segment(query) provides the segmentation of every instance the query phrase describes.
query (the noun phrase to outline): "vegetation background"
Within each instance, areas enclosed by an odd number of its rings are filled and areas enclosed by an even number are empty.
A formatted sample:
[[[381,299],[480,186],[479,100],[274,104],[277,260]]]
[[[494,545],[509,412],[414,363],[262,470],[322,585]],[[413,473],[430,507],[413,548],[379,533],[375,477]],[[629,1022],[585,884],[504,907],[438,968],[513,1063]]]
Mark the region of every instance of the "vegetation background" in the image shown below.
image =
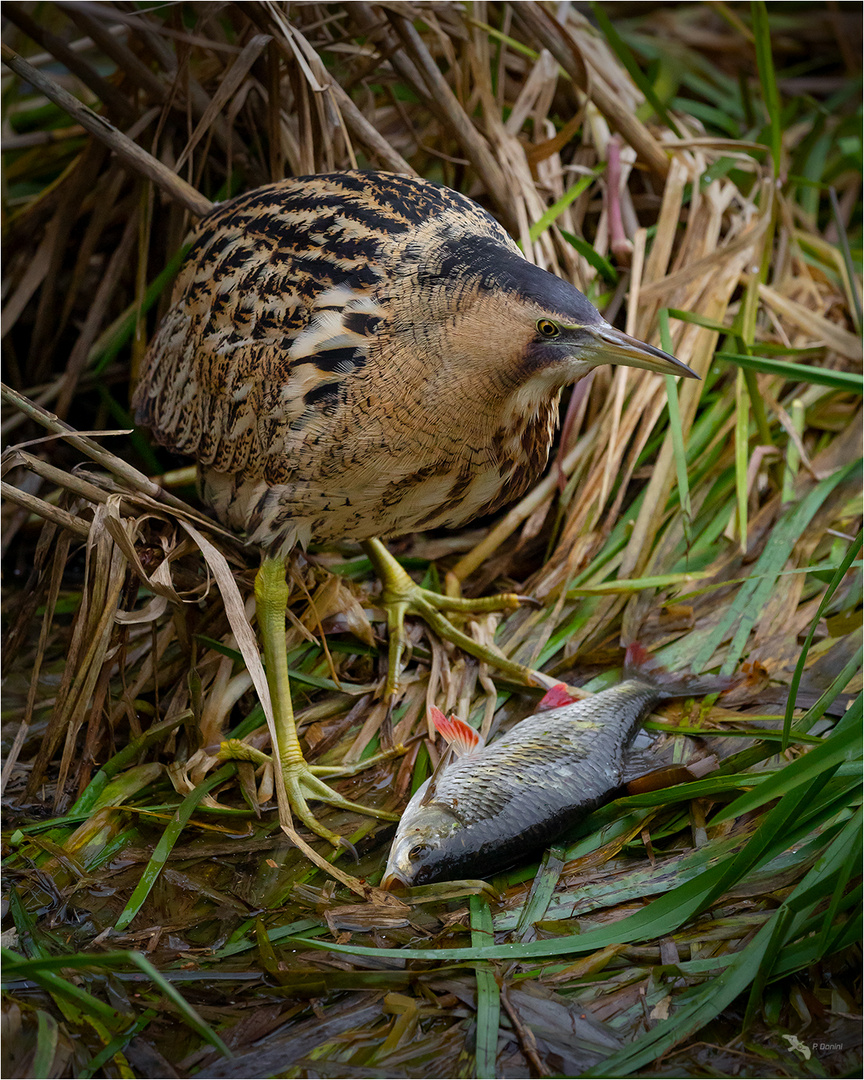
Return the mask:
[[[840,3],[134,3],[4,3],[3,170],[4,935],[3,1075],[21,1077],[860,1076],[861,800],[861,5]],[[535,863],[483,883],[430,886],[397,898],[377,890],[393,827],[334,811],[325,818],[358,847],[359,866],[279,829],[269,765],[218,761],[214,749],[226,734],[266,750],[268,732],[225,610],[245,619],[257,556],[200,514],[186,463],[156,451],[128,417],[130,385],[168,297],[189,224],[214,201],[283,176],[355,167],[415,172],[476,197],[514,233],[527,257],[575,282],[615,323],[674,352],[703,376],[679,385],[636,370],[601,371],[574,391],[550,474],[505,516],[457,533],[407,537],[394,548],[405,565],[437,586],[448,572],[469,593],[511,585],[542,606],[470,623],[467,631],[569,683],[597,690],[615,681],[625,643],[639,639],[672,669],[746,671],[737,700],[671,706],[647,724],[659,762],[717,758],[715,772],[663,790],[623,793]],[[363,759],[394,740],[411,741],[409,754],[343,783],[345,793],[398,810],[438,759],[425,714],[429,701],[497,731],[531,713],[538,697],[417,632],[392,730],[376,697],[386,651],[370,565],[348,544],[296,559],[289,647],[297,709],[310,755],[320,762]]]

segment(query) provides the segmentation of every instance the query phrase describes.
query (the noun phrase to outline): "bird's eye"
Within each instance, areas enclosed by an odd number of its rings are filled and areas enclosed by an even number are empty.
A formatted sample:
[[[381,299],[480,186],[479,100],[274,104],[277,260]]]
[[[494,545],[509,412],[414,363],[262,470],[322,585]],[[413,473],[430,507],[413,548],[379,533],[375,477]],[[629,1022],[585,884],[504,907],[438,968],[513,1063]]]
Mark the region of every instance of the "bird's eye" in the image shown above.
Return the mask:
[[[542,319],[537,322],[536,326],[538,331],[543,337],[550,338],[557,337],[560,331],[557,324],[548,319]]]

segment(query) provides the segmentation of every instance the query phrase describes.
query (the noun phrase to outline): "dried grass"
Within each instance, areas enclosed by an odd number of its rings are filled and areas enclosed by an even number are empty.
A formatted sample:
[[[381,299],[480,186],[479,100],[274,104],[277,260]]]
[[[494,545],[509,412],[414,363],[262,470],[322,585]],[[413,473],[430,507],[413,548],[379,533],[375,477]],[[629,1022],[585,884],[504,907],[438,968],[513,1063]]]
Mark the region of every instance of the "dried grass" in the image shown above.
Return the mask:
[[[861,144],[848,43],[861,19],[846,6],[779,15],[767,57],[762,5],[608,6],[618,33],[607,35],[570,5],[450,3],[176,5],[145,12],[125,3],[5,4],[4,436],[5,673],[3,785],[7,812],[7,883],[16,949],[6,1007],[9,1075],[162,1075],[243,1076],[625,1075],[649,1067],[784,1076],[801,1064],[784,1032],[844,1047],[819,1059],[827,1076],[854,1069],[861,1055],[846,1018],[860,1008],[846,965],[856,945],[855,747],[834,758],[831,723],[861,690],[859,549],[860,344]],[[653,722],[661,759],[685,762],[703,743],[723,763],[719,776],[610,805],[540,864],[483,884],[420,889],[405,902],[375,889],[389,842],[386,825],[339,811],[322,816],[361,853],[350,873],[274,811],[274,771],[253,754],[268,749],[269,700],[250,618],[255,555],[196,509],[186,474],[130,430],[128,395],[192,219],[226,196],[282,176],[362,166],[429,176],[478,198],[508,227],[534,262],[573,281],[630,333],[670,348],[704,378],[675,387],[637,370],[602,371],[575,392],[551,473],[498,521],[397,546],[407,565],[475,594],[497,583],[537,597],[542,607],[470,622],[466,632],[564,681],[598,690],[628,642],[639,639],[673,668],[750,668],[752,701]],[[318,763],[357,761],[396,741],[410,744],[405,758],[377,765],[341,785],[350,797],[398,809],[438,760],[425,709],[433,702],[494,733],[531,712],[537,697],[412,629],[415,646],[391,727],[375,698],[385,654],[369,565],[346,544],[295,561],[288,647],[299,723]],[[729,801],[772,781],[777,799],[724,818]],[[131,994],[129,955],[105,947],[150,954],[143,999]],[[226,734],[245,742],[252,760],[222,765],[214,749]],[[73,952],[85,953],[87,991],[53,969]],[[824,759],[823,787],[803,788],[794,767]],[[785,130],[762,106],[776,95],[787,109]],[[746,990],[748,1036],[730,1004]],[[646,897],[665,907],[639,931]],[[221,1062],[214,1027],[239,1057]],[[720,866],[717,892],[695,891]],[[800,677],[795,722],[786,694]]]

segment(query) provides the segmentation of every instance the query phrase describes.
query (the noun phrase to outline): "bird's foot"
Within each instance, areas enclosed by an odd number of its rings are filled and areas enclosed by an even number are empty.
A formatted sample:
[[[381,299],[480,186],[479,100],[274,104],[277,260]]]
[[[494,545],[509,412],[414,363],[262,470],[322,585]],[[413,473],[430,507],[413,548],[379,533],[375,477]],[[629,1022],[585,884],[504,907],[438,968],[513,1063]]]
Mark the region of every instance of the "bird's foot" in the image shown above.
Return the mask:
[[[474,599],[449,597],[424,588],[415,583],[379,540],[364,541],[363,546],[382,582],[381,602],[387,614],[389,643],[388,673],[385,688],[385,697],[392,702],[398,687],[402,656],[406,645],[404,622],[406,615],[418,616],[441,638],[494,667],[504,675],[521,684],[532,686],[545,686],[549,680],[540,673],[506,657],[494,647],[481,644],[457,628],[442,612],[446,611],[458,614],[478,614],[516,609],[531,598],[509,593]]]
[[[335,847],[351,847],[343,837],[328,829],[318,821],[309,808],[307,800],[311,799],[326,803],[343,810],[347,810],[388,821],[399,821],[399,815],[367,806],[347,799],[321,780],[305,761],[283,765],[283,773],[287,798],[291,810],[310,830],[328,841]]]
[[[316,800],[343,809],[389,821],[398,821],[399,815],[348,800],[321,780],[320,776],[337,777],[354,775],[382,761],[388,760],[405,752],[405,747],[400,746],[346,766],[311,766],[302,758],[284,763],[282,769],[288,803],[292,812],[313,832],[330,842],[335,847],[352,847],[347,841],[321,824],[309,809],[308,800]],[[259,750],[237,739],[228,739],[221,744],[218,755],[219,760],[246,760],[258,765],[272,762],[271,758]]]

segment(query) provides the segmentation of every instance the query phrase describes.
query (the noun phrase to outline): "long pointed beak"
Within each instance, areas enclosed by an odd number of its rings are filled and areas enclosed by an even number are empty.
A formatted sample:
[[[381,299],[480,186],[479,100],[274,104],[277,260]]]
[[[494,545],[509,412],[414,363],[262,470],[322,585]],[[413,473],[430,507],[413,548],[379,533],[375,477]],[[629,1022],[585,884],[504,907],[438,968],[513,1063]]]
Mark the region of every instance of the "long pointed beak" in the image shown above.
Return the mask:
[[[626,366],[643,368],[663,374],[699,379],[700,377],[685,364],[670,354],[630,336],[607,324],[583,327],[595,340],[587,348],[587,358],[598,364],[616,364]]]

